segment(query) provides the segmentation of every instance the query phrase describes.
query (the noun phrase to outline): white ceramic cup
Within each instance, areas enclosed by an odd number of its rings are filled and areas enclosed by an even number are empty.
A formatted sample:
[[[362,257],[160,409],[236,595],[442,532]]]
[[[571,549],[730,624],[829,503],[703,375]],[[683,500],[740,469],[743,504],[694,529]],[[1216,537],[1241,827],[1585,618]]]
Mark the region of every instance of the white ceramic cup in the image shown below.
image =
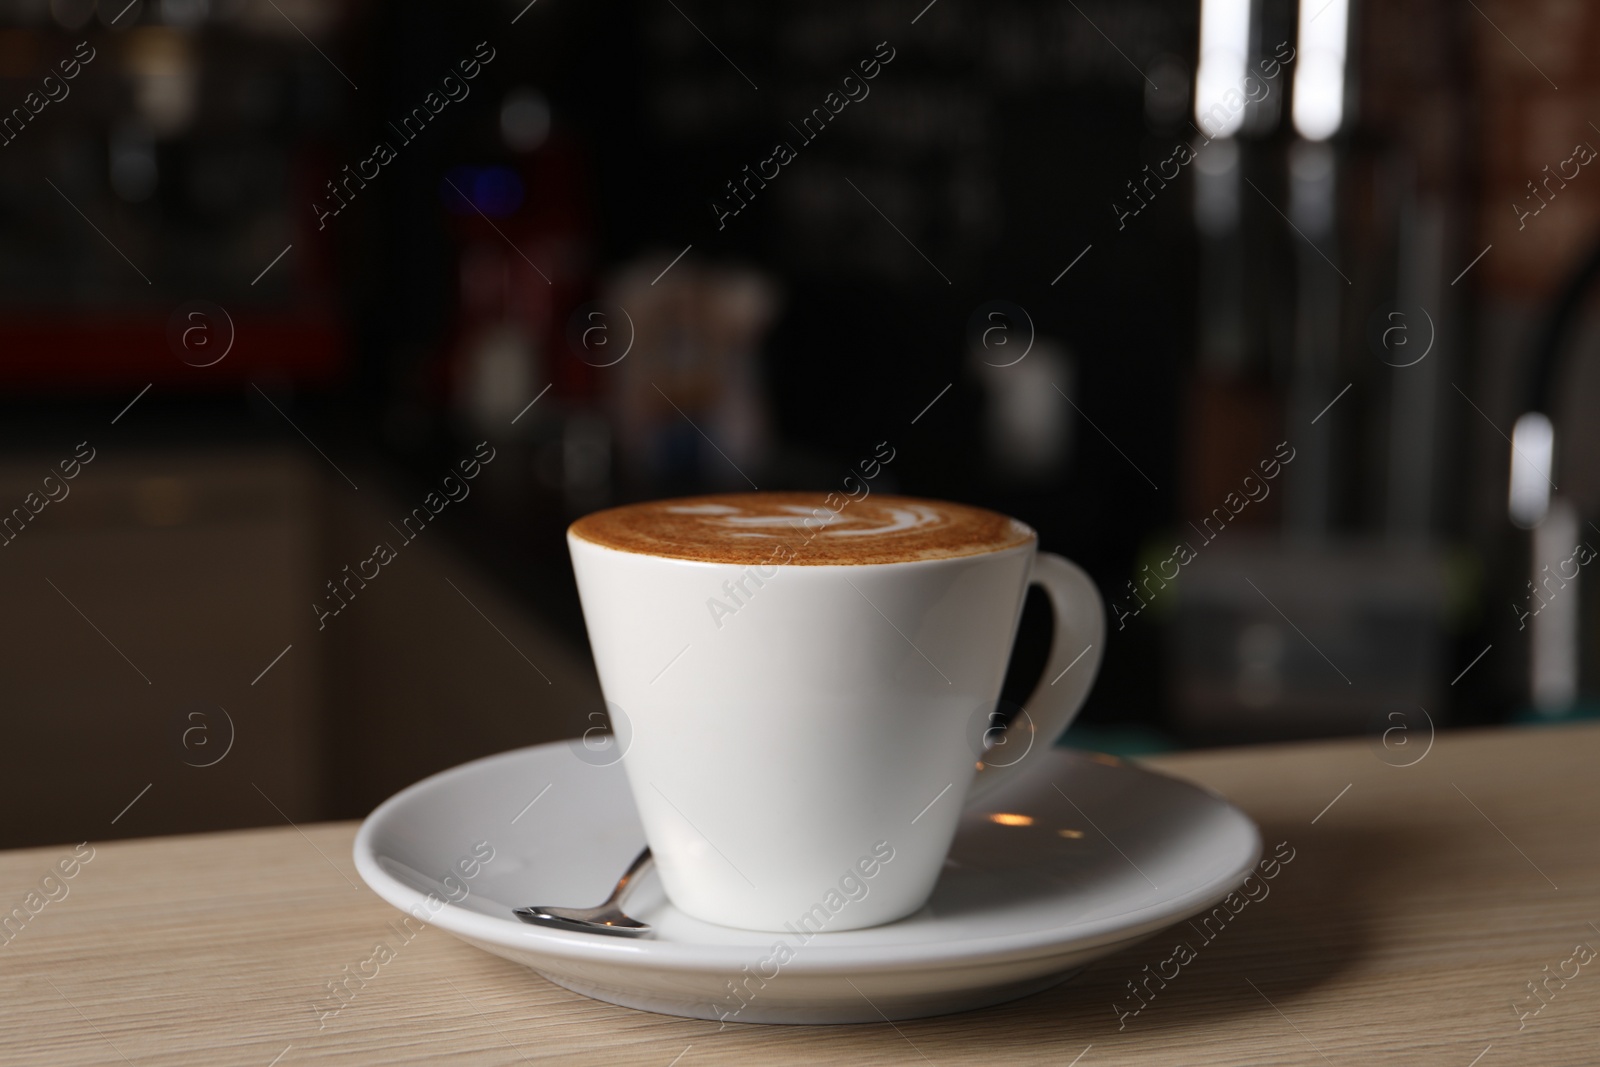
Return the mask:
[[[919,910],[933,890],[963,807],[1029,764],[1017,752],[1049,745],[1065,730],[1090,689],[1104,645],[1103,603],[1090,577],[1062,556],[1036,552],[1036,540],[996,551],[942,559],[851,565],[743,565],[691,561],[605,547],[568,532],[568,542],[592,649],[629,783],[667,895],[683,913],[726,926],[765,931],[830,932],[889,923]],[[1055,613],[1053,645],[1038,688],[1002,738],[991,725],[1028,585],[1044,588]],[[706,603],[742,581],[748,595],[736,614],[713,619]],[[985,739],[1003,742],[1006,759],[981,763]]]

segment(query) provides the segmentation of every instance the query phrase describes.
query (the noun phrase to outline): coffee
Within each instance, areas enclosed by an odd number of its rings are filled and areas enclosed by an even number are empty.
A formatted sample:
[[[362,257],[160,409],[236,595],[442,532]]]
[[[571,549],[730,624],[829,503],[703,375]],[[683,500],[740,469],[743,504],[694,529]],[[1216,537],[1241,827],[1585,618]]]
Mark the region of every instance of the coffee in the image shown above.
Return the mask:
[[[978,555],[1033,543],[1036,533],[1027,525],[986,509],[959,504],[875,493],[858,501],[834,492],[755,492],[702,496],[646,502],[604,510],[581,518],[570,527],[573,536],[610,549],[674,559],[732,564],[866,565]]]

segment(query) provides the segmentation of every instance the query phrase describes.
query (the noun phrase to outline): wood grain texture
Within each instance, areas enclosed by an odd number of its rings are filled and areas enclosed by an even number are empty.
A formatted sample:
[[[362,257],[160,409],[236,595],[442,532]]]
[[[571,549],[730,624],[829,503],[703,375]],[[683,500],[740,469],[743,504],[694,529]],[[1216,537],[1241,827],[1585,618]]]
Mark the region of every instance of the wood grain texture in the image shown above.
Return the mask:
[[[1446,734],[1416,766],[1390,767],[1363,741],[1171,755],[1149,763],[1227,795],[1260,822],[1268,847],[1285,840],[1296,852],[1263,899],[1250,905],[1206,945],[1182,925],[1091,967],[1074,981],[1006,1006],[927,1021],[831,1027],[727,1026],[631,1011],[579,997],[431,927],[418,935],[325,1026],[313,1006],[343,967],[364,961],[396,913],[359,883],[349,857],[353,823],[102,844],[69,882],[69,896],[47,905],[0,949],[0,1061],[17,1065],[162,1064],[247,1065],[591,1062],[649,1067],[789,1063],[1318,1065],[1435,1064],[1457,1067],[1600,1062],[1600,960],[1545,996],[1549,1002],[1521,1028],[1512,1003],[1583,944],[1600,947],[1600,726]],[[11,909],[72,847],[0,853],[0,908]],[[1199,955],[1120,1028],[1112,1002],[1131,1003],[1126,987],[1187,937]]]

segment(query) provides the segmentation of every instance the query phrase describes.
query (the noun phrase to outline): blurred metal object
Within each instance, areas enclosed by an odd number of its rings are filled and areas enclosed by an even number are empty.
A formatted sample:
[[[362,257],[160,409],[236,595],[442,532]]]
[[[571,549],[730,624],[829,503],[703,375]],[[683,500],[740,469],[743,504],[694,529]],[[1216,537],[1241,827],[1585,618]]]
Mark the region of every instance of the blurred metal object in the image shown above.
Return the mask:
[[[1289,216],[1298,233],[1293,245],[1297,260],[1295,314],[1289,401],[1289,424],[1313,427],[1296,446],[1303,456],[1290,473],[1284,501],[1288,532],[1300,538],[1327,538],[1332,525],[1336,491],[1334,439],[1345,412],[1327,406],[1340,390],[1340,350],[1341,322],[1349,280],[1336,265],[1338,254],[1337,230],[1338,158],[1333,146],[1300,141],[1290,145],[1288,165],[1290,188]]]
[[[1296,131],[1308,141],[1321,141],[1333,136],[1339,129],[1344,118],[1346,89],[1345,69],[1349,8],[1348,0],[1300,0],[1298,21],[1297,62],[1294,75],[1292,117]]]
[[[1529,697],[1540,714],[1553,715],[1563,713],[1576,702],[1579,690],[1580,610],[1580,567],[1572,566],[1570,574],[1564,564],[1573,564],[1581,532],[1578,510],[1570,500],[1558,497],[1549,505],[1548,512],[1533,530],[1531,559],[1533,576],[1529,584],[1531,603],[1529,665]]]
[[[1551,417],[1571,335],[1577,327],[1584,303],[1600,278],[1600,246],[1597,242],[1566,279],[1541,328],[1524,383],[1524,413],[1516,420],[1511,445],[1508,512],[1513,524],[1532,531],[1528,599],[1532,626],[1528,664],[1528,697],[1541,716],[1559,716],[1577,705],[1581,678],[1581,626],[1580,571],[1575,567],[1570,575],[1561,564],[1577,560],[1579,567],[1594,556],[1579,558],[1582,521],[1577,502],[1554,494],[1556,427]]]
[[[1554,427],[1547,415],[1531,410],[1518,418],[1513,429],[1509,467],[1508,512],[1513,524],[1523,529],[1534,529],[1542,523],[1551,507],[1554,448]]]
[[[1446,580],[1442,557],[1429,549],[1379,544],[1311,545],[1242,537],[1228,544],[1203,545],[1171,589],[1173,621],[1170,631],[1176,723],[1190,737],[1265,739],[1360,731],[1390,711],[1413,715],[1418,706],[1437,708],[1445,649]]]
[[[1210,138],[1230,137],[1243,126],[1245,120],[1240,87],[1247,75],[1250,46],[1252,5],[1250,0],[1203,0],[1201,5],[1199,54],[1194,105],[1195,121]],[[1238,98],[1241,104],[1234,104],[1231,98]]]
[[[1384,330],[1376,356],[1393,372],[1383,372],[1389,387],[1386,469],[1385,529],[1390,540],[1427,542],[1437,534],[1441,514],[1441,387],[1456,356],[1457,344],[1440,339],[1440,325],[1454,318],[1443,264],[1449,245],[1448,207],[1437,194],[1417,188],[1404,196],[1400,210],[1400,241],[1398,261],[1398,308],[1384,313]]]
[[[1004,369],[981,364],[973,371],[986,390],[984,429],[987,447],[1001,474],[1019,481],[1048,482],[1072,458],[1073,411],[1067,399],[1076,377],[1074,362],[1060,345],[1049,339],[1041,339],[1028,361]]]
[[[1210,143],[1194,162],[1194,216],[1200,239],[1198,322],[1199,363],[1206,373],[1230,379],[1244,372],[1250,348],[1246,321],[1247,289],[1245,278],[1246,260],[1241,223],[1242,174],[1240,145],[1231,139]]]

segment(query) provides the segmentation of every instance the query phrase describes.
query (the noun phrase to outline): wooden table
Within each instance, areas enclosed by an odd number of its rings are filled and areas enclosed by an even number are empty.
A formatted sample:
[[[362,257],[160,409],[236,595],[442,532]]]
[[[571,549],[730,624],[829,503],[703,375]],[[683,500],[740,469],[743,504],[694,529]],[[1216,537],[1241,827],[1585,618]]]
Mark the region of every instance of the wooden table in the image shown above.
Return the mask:
[[[330,979],[365,959],[395,913],[357,880],[349,857],[354,823],[105,843],[0,950],[0,1061],[9,1064],[242,1064],[584,1062],[689,1067],[715,1063],[1150,1064],[1433,1064],[1460,1067],[1600,1062],[1600,962],[1573,963],[1575,945],[1600,946],[1600,725],[1446,734],[1412,767],[1360,740],[1184,754],[1148,762],[1227,794],[1261,824],[1268,847],[1287,840],[1297,853],[1263,901],[1253,904],[1120,1031],[1112,1002],[1129,1002],[1126,984],[1169,953],[1176,931],[1095,964],[1075,981],[996,1009],[916,1022],[831,1027],[731,1026],[646,1014],[585,999],[431,928],[416,937],[323,1029],[314,1007]],[[18,906],[57,862],[73,854],[70,846],[0,854],[0,907]],[[1546,982],[1534,1002],[1528,983]]]

